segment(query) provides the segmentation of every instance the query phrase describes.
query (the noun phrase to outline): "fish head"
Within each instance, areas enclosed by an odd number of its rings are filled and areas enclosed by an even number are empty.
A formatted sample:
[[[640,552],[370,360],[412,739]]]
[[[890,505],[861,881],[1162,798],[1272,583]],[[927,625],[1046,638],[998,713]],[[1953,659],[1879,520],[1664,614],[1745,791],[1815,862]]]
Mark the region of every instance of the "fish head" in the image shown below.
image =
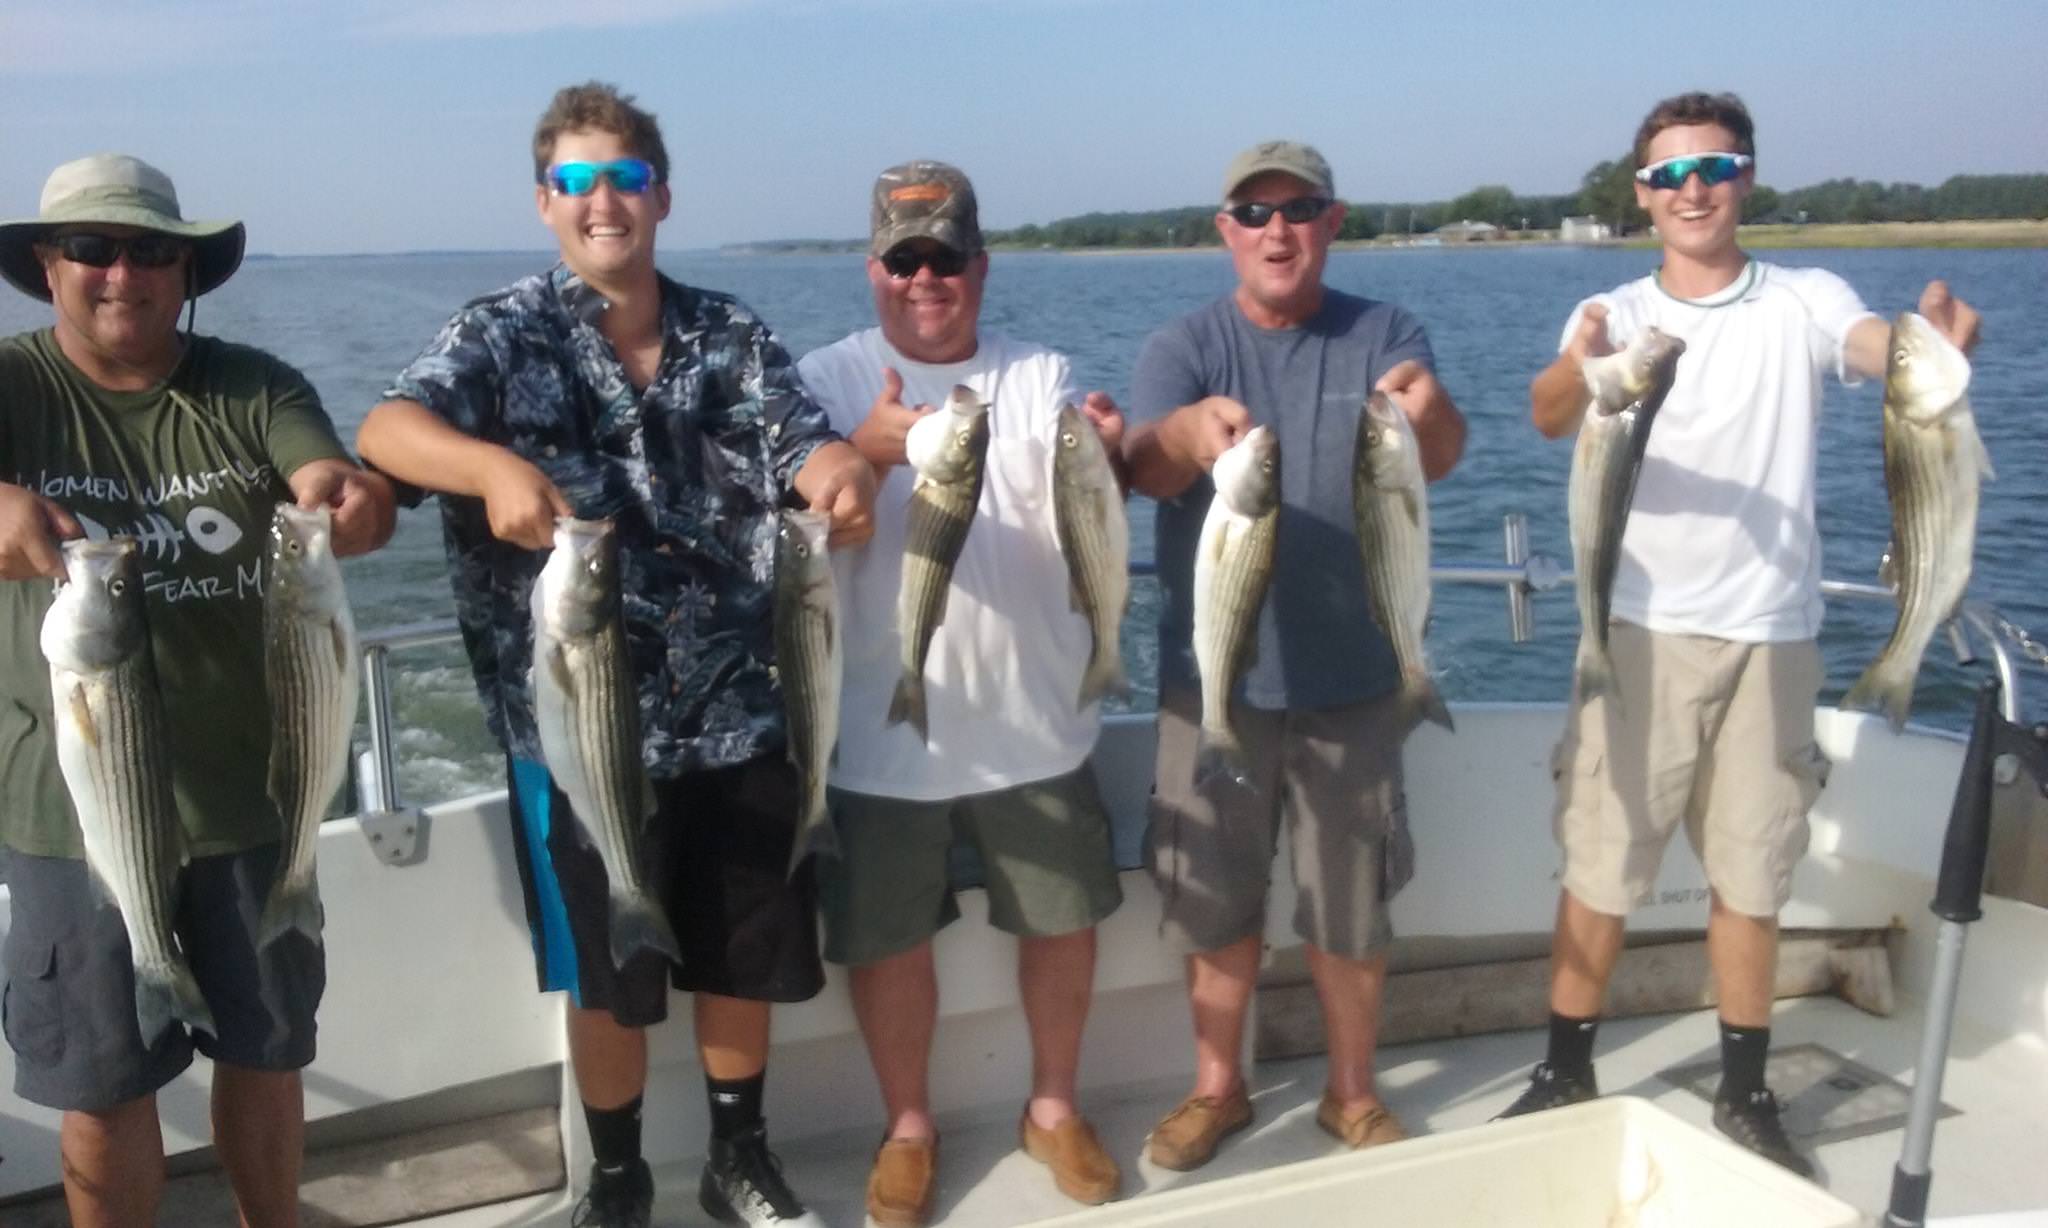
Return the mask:
[[[1596,409],[1610,415],[1635,406],[1654,412],[1660,405],[1675,379],[1676,366],[1686,347],[1683,339],[1648,326],[1635,335],[1623,349],[1613,354],[1585,360],[1582,369]]]
[[[267,599],[307,616],[331,616],[344,600],[339,561],[333,550],[331,510],[325,505],[306,510],[290,503],[277,504],[271,522],[268,556]]]
[[[972,479],[978,472],[985,456],[989,434],[988,413],[990,406],[964,385],[956,385],[944,405],[911,426],[905,441],[907,461],[923,479],[942,484],[951,484]]]
[[[1280,485],[1280,451],[1277,435],[1268,427],[1257,425],[1218,456],[1211,473],[1217,494],[1234,513],[1249,517],[1260,517],[1278,504]]]
[[[607,519],[588,520],[571,517],[557,517],[553,550],[537,581],[540,596],[536,604],[538,616],[546,622],[548,630],[559,638],[581,638],[595,633],[616,617],[619,601],[618,561],[614,521]]]
[[[1094,422],[1082,411],[1070,403],[1062,404],[1056,423],[1054,439],[1054,471],[1056,483],[1087,486],[1107,481],[1114,482],[1114,474]]]
[[[1421,474],[1419,449],[1409,417],[1384,392],[1375,391],[1367,400],[1360,417],[1356,447],[1357,470],[1373,487],[1389,489],[1415,485]]]
[[[50,663],[79,673],[107,669],[142,649],[147,637],[143,576],[134,538],[117,536],[101,541],[82,539],[67,541],[62,546],[67,578],[60,586],[40,630],[40,645]]]
[[[828,545],[830,518],[824,514],[803,510],[787,510],[781,512],[777,532],[776,557],[776,584],[778,594],[814,592],[821,584],[830,584],[832,576]]]
[[[1924,316],[1909,311],[1898,314],[1891,329],[1884,398],[1887,409],[1901,414],[1909,421],[1925,425],[1941,418],[1964,397],[1971,374],[1969,359]]]

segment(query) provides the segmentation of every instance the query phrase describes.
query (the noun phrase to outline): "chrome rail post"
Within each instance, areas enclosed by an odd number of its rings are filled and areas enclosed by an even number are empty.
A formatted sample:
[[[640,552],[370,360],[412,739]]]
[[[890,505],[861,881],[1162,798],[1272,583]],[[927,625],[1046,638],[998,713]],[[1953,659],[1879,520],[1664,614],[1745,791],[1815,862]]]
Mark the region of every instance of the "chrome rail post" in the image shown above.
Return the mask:
[[[1523,581],[1506,586],[1511,639],[1517,644],[1529,642],[1533,637],[1533,606],[1530,599],[1531,587],[1525,575]],[[1528,523],[1524,513],[1512,512],[1503,517],[1503,534],[1506,563],[1512,568],[1526,569],[1530,556]]]
[[[368,706],[367,721],[370,746],[365,759],[359,761],[358,797],[365,812],[381,812],[393,809],[397,803],[397,787],[395,755],[391,726],[392,699],[388,670],[389,647],[379,641],[362,644],[362,674],[365,697]]]

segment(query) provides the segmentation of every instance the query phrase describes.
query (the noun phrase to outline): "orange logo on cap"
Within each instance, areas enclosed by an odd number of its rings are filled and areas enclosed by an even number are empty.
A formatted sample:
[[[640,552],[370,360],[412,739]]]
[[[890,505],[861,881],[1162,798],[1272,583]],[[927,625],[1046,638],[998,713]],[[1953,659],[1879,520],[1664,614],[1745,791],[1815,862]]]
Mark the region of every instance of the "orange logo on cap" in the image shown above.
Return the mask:
[[[888,197],[891,202],[915,201],[922,202],[939,202],[950,198],[950,191],[945,185],[938,183],[924,183],[904,186],[892,190]]]

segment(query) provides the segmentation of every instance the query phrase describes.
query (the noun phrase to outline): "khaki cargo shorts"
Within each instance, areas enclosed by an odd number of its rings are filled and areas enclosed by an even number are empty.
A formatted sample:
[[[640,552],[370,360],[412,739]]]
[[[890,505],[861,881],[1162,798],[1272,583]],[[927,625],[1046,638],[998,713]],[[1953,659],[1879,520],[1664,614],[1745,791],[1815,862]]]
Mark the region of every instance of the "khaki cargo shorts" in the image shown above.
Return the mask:
[[[817,858],[827,961],[861,966],[914,948],[960,916],[948,870],[949,851],[956,841],[971,844],[981,857],[992,925],[1018,937],[1051,937],[1091,927],[1115,911],[1122,899],[1106,815],[1088,763],[1070,773],[1041,781],[943,801],[918,801],[833,790],[830,799],[842,853]]]
[[[1163,898],[1162,936],[1181,953],[1211,952],[1263,931],[1272,863],[1284,825],[1298,893],[1293,930],[1303,940],[1341,958],[1366,959],[1393,939],[1386,905],[1413,875],[1413,847],[1406,821],[1400,751],[1407,730],[1395,696],[1334,709],[1262,710],[1235,703],[1231,713],[1253,773],[1251,788],[1222,779],[1197,787],[1193,780],[1199,736],[1199,694],[1193,687],[1163,687],[1159,705],[1157,769],[1147,837],[1147,864]]]
[[[1681,822],[1715,892],[1734,912],[1757,917],[1774,917],[1789,898],[1793,868],[1809,844],[1807,813],[1824,785],[1829,765],[1814,741],[1813,710],[1824,671],[1815,641],[1744,643],[1703,636],[1655,632],[1616,620],[1609,640],[1617,691],[1575,704],[1551,764],[1558,791],[1554,827],[1564,855],[1563,887],[1590,909],[1620,916],[1649,900],[1666,845]]]

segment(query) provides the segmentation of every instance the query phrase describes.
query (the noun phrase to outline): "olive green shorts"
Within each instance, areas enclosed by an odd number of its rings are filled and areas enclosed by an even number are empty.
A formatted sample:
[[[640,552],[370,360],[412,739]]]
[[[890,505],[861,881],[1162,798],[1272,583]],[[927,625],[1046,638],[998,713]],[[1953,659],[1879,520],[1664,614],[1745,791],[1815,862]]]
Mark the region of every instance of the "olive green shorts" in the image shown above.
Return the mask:
[[[841,856],[818,858],[826,959],[845,966],[871,963],[914,948],[961,915],[948,874],[948,852],[957,841],[976,848],[984,868],[991,924],[1020,938],[1056,936],[1090,927],[1116,910],[1122,898],[1112,854],[1108,819],[1086,763],[1071,773],[1043,781],[942,801],[919,801],[832,790],[831,801]]]

